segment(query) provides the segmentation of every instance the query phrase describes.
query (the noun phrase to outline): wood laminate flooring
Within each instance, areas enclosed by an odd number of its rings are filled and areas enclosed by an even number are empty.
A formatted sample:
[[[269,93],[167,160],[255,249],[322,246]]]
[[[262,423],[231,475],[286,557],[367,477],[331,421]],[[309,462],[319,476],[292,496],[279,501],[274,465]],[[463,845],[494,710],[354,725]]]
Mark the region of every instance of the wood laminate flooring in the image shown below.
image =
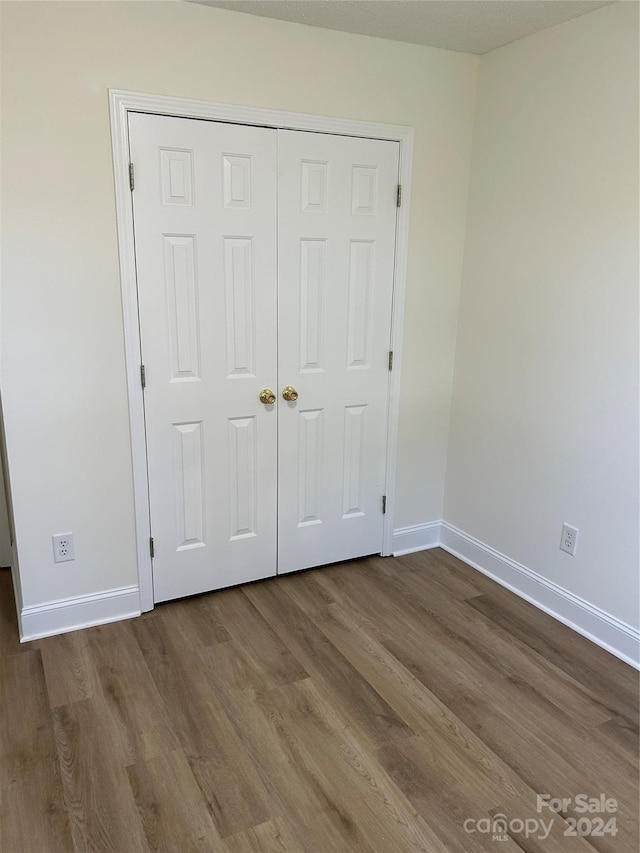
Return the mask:
[[[0,572],[0,853],[365,853],[461,851],[638,853],[638,679],[636,671],[438,548],[395,559],[368,558],[162,605],[143,617],[19,645],[9,572]],[[581,812],[578,796],[615,798],[615,812]],[[537,809],[537,794],[567,800],[559,812]]]

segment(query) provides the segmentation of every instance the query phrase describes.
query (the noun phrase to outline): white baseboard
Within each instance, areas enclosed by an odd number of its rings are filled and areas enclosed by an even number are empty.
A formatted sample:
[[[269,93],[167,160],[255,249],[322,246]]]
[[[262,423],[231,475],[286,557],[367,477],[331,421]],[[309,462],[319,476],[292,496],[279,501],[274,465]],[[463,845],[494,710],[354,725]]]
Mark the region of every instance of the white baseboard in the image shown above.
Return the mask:
[[[447,551],[465,562],[632,666],[640,670],[640,632],[634,628],[583,599],[446,522],[441,522],[440,527],[440,546]]]
[[[637,669],[640,669],[640,631],[453,526],[444,520],[395,529],[393,539],[393,556],[399,556],[439,546]],[[128,586],[94,594],[49,602],[21,608],[21,642],[28,641],[133,617],[140,615],[140,594],[138,586]]]
[[[128,586],[94,594],[47,602],[39,605],[23,607],[21,611],[21,643],[45,637],[69,632],[100,624],[104,624],[140,615],[140,595],[138,586]]]
[[[393,556],[399,556],[431,548],[436,547],[440,544],[440,537],[441,521],[436,521],[429,523],[399,528],[394,531],[392,551]]]

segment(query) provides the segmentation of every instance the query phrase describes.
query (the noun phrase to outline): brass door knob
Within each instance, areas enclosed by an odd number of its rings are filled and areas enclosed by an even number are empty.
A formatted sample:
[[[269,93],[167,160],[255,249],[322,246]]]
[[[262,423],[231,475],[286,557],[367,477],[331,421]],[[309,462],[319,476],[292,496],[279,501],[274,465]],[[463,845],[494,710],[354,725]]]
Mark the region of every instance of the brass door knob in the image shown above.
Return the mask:
[[[272,390],[268,388],[264,388],[259,394],[259,398],[262,403],[266,405],[273,404],[276,400],[276,396]]]
[[[283,389],[282,394],[283,398],[288,401],[296,401],[298,398],[298,392],[291,386],[287,386]]]

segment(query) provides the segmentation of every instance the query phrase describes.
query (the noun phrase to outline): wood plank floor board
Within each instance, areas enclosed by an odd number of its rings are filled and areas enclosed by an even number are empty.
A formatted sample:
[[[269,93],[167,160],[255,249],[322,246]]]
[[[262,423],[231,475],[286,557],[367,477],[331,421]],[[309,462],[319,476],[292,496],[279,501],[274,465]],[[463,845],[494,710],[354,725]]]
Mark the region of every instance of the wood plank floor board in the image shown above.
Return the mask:
[[[172,631],[170,616],[163,620],[155,619],[131,624],[181,746],[187,757],[193,773],[211,809],[215,825],[222,838],[266,821],[270,818],[266,792],[231,723],[209,685],[197,654],[181,644],[179,635]],[[208,651],[215,655],[215,646]]]
[[[160,853],[223,853],[224,848],[203,794],[194,777],[190,766],[183,751],[178,749],[174,752],[165,754],[147,761],[140,761],[127,767],[127,774],[149,848]]]
[[[609,750],[615,753],[617,759],[631,765],[632,769],[637,769],[637,757],[640,752],[640,743],[638,726],[621,717],[617,717],[599,725],[596,730],[603,738]]]
[[[148,849],[135,803],[129,786],[125,767],[121,760],[118,739],[103,708],[93,699],[85,699],[77,702],[52,709],[58,758],[64,793],[64,800],[71,827],[74,853],[121,853],[126,850],[130,853],[146,853]]]
[[[287,825],[279,817],[262,824],[258,825],[252,829],[227,838],[222,849],[223,853],[289,853],[294,850],[300,849],[300,843],[291,833]]]
[[[166,605],[158,605],[154,610],[143,614],[140,620],[153,620],[159,617],[161,621],[165,619],[170,610],[173,630],[178,631],[189,648],[207,648],[232,639],[218,618],[215,603],[215,595],[201,595],[173,601]]]
[[[411,731],[363,677],[315,626],[286,593],[286,586],[279,580],[273,583],[254,584],[246,588],[245,593],[274,629],[311,676],[322,683],[347,715],[368,738],[371,744],[377,747],[397,737],[410,736]],[[304,575],[299,580],[304,583]]]
[[[34,650],[25,653],[0,658],[0,695],[3,699],[0,721],[0,767],[5,784],[12,784],[18,781],[35,766],[42,762],[48,762],[54,753],[54,745],[50,737],[51,721],[45,680],[40,651]],[[20,693],[23,698],[23,703],[12,702],[11,697]]]
[[[29,773],[6,790],[0,800],[0,850],[7,853],[69,853],[73,850],[71,830],[64,802],[61,783],[56,768],[41,766],[31,768]]]
[[[540,654],[532,653],[531,646],[522,642],[475,606],[476,598],[454,601],[447,589],[425,572],[411,570],[396,577],[388,575],[383,561],[376,561],[373,568],[385,572],[385,589],[389,583],[415,606],[418,614],[424,611],[445,629],[455,624],[458,637],[484,656],[490,667],[513,683],[523,683],[538,690],[559,707],[569,710],[573,719],[578,719],[587,726],[597,725],[616,716],[616,709],[603,703],[601,698]]]
[[[607,697],[607,704],[612,707],[617,715],[625,717],[633,723],[638,724],[638,674],[630,667],[593,643],[587,642],[572,630],[566,631],[561,623],[496,584],[495,589],[489,594],[474,598],[468,603],[502,626],[511,634],[596,694]]]
[[[228,643],[218,647],[216,658],[202,659],[202,665],[210,683],[233,725],[268,794],[270,807],[274,813],[286,815],[292,832],[296,835],[298,846],[293,850],[338,850],[344,845],[346,821],[342,808],[330,786],[322,783],[314,769],[307,762],[303,745],[284,713],[282,693],[268,684],[263,674],[254,668],[239,645]],[[363,839],[359,837],[349,840],[354,849],[369,850]]]
[[[501,849],[513,853],[638,853],[638,673],[439,548],[394,559],[367,558],[166,604],[137,619],[19,645],[8,573],[0,581],[0,853],[458,853]],[[573,799],[579,793],[617,798],[617,835],[567,837],[570,819],[581,816]],[[537,794],[572,799],[560,814],[537,812]],[[554,817],[547,838],[524,832],[522,821]],[[503,840],[477,829],[502,815],[512,822]]]
[[[118,622],[89,629],[87,633],[92,657],[100,690],[100,701],[111,721],[113,730],[117,732],[123,763],[128,765],[140,760],[146,760],[174,751],[179,745],[169,717],[142,653],[128,622]]]
[[[404,555],[398,558],[398,563],[402,570],[413,571],[420,573],[427,573],[439,584],[445,587],[453,598],[460,600],[491,593],[496,589],[496,583],[479,571],[469,571],[469,567],[456,557],[441,548],[435,548],[425,551]]]
[[[344,726],[338,714],[315,687],[312,679],[279,688],[278,693],[285,701],[283,717],[295,733],[307,765],[313,768],[317,778],[342,814],[343,823],[354,833],[360,832],[370,847],[378,853],[394,853],[399,850],[431,851],[438,838],[427,823],[421,820],[400,789],[393,785],[392,781],[371,753],[361,744],[355,731],[348,726]]]
[[[50,704],[52,708],[95,696],[98,687],[96,670],[89,646],[90,633],[86,631],[76,631],[49,638],[41,647],[44,670],[47,682],[47,690]]]
[[[56,752],[53,726],[40,650],[33,649],[17,654],[0,656],[0,850],[9,853],[67,853],[71,848],[71,830],[65,807],[63,789]]]
[[[307,678],[308,674],[301,663],[268,623],[243,592],[242,587],[222,591],[211,600],[211,608],[215,613],[220,623],[224,625],[228,633],[237,643],[242,645],[244,651],[265,674],[273,684],[284,684]]]

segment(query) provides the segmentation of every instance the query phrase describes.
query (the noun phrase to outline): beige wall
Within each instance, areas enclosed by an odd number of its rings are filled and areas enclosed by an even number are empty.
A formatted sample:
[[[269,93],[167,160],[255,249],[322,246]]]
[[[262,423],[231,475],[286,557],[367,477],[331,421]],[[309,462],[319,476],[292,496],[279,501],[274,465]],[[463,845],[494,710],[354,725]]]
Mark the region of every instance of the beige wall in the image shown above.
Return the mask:
[[[183,3],[2,3],[2,213],[3,219],[2,386],[23,597],[25,606],[136,583],[131,469],[107,96],[108,87],[415,126],[415,159],[402,390],[396,526],[416,524],[441,518],[457,310],[461,273],[477,64],[476,57],[311,28]],[[75,535],[76,561],[56,566],[52,562],[51,534],[72,530]]]
[[[624,2],[615,4],[503,48],[482,57],[476,120],[446,488],[445,519],[465,532],[624,621],[638,623],[638,5]],[[580,528],[577,557],[567,556],[558,548],[563,521]]]

